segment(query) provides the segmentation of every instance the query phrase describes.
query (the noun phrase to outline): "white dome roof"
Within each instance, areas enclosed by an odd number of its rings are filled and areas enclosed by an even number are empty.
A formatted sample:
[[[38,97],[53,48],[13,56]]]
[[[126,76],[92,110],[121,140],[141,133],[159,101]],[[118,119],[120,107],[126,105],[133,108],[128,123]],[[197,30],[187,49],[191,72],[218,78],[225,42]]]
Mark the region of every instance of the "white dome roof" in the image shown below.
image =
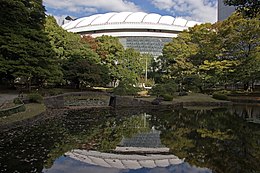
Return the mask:
[[[191,27],[197,24],[201,24],[198,22],[192,21],[188,21],[185,19],[179,18],[175,18],[171,16],[162,16],[158,14],[153,13],[147,14],[149,13],[139,12],[123,12],[115,13],[117,12],[113,12],[109,13],[101,14],[97,14],[87,17],[79,18],[64,25],[62,27],[67,30],[75,30],[76,28],[94,26],[100,25],[123,24],[130,24],[128,23],[137,24],[145,24],[149,27],[148,25],[164,25],[182,27],[187,27],[185,28]],[[154,27],[151,29],[155,29]]]

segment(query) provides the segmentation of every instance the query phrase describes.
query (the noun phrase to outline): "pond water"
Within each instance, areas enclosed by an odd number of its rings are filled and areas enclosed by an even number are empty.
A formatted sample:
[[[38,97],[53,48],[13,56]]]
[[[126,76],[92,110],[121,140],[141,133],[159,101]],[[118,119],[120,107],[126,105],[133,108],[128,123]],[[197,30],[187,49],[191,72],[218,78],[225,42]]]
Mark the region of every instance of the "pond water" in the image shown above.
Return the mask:
[[[121,172],[144,173],[162,172],[165,173],[209,173],[213,172],[220,173],[260,173],[260,105],[240,105],[227,108],[188,108],[169,110],[149,109],[151,110],[134,110],[124,109],[118,110],[102,109],[76,110],[65,112],[63,116],[59,116],[35,123],[18,127],[14,129],[0,131],[0,172],[21,173],[39,172],[54,173],[72,173],[95,172],[117,173]]]

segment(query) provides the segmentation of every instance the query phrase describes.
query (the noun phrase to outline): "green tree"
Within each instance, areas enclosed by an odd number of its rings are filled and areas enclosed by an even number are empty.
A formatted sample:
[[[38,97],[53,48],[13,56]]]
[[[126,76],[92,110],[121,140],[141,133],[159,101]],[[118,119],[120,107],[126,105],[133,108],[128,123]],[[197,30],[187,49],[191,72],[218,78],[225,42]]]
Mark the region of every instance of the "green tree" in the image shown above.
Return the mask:
[[[221,29],[219,35],[221,37],[223,46],[222,49],[222,53],[220,56],[221,59],[227,59],[235,61],[238,61],[237,65],[232,76],[234,83],[241,82],[245,85],[244,90],[248,89],[249,83],[253,84],[257,79],[259,80],[259,64],[259,57],[260,35],[260,23],[259,19],[255,18],[250,19],[246,19],[241,16],[236,14],[232,16],[227,20],[222,23]]]
[[[136,83],[140,77],[141,74],[143,69],[142,64],[142,60],[143,56],[138,52],[133,49],[127,49],[125,50],[124,48],[117,38],[109,36],[102,36],[96,38],[97,46],[96,45],[91,39],[88,39],[89,44],[91,41],[91,47],[94,47],[99,56],[101,64],[105,65],[109,70],[110,71],[109,75],[112,82],[115,82],[119,80],[123,81],[129,84],[136,84]]]
[[[259,15],[260,13],[260,1],[258,0],[224,0],[225,5],[236,6],[236,9],[247,17],[253,18]]]
[[[99,56],[100,60],[101,63],[108,67],[109,71],[110,71],[109,75],[112,82],[115,82],[121,78],[120,72],[118,68],[118,63],[122,57],[122,55],[124,51],[124,49],[122,45],[117,38],[110,36],[102,36],[97,38],[96,37],[97,44],[98,42],[97,52]]]
[[[82,86],[89,86],[104,85],[109,82],[108,70],[106,66],[100,63],[98,54],[91,49],[91,45],[87,42],[85,36],[82,40],[78,34],[71,33],[66,31],[57,25],[55,18],[49,15],[46,19],[45,30],[48,34],[52,47],[56,54],[60,65],[63,71],[65,81],[68,83],[73,84],[76,88],[80,88]]]
[[[195,73],[196,69],[194,65],[191,61],[192,57],[197,54],[198,48],[197,44],[194,44],[191,40],[191,34],[187,31],[182,32],[178,37],[173,39],[173,41],[165,45],[163,49],[163,55],[166,59],[167,68],[166,72],[170,75],[169,77],[174,79],[180,86],[181,91],[183,87],[184,78],[189,76]]]
[[[27,84],[28,88],[30,89],[31,84],[42,85],[43,83],[57,81],[61,76],[61,72],[55,62],[56,61],[55,56],[48,39],[43,29],[43,25],[45,17],[44,8],[42,5],[42,1],[31,0],[27,1],[9,0],[2,0],[0,7],[1,18],[0,37],[0,64],[5,66],[0,71],[2,77],[13,83],[14,79],[18,81],[22,81]]]
[[[200,88],[201,92],[205,88],[215,87],[217,85],[225,86],[232,85],[239,83],[243,83],[245,85],[245,89],[248,89],[250,83],[253,87],[255,81],[259,80],[259,44],[260,22],[258,18],[243,18],[242,15],[235,14],[228,19],[228,20],[214,24],[204,24],[191,28],[187,31],[182,32],[178,37],[173,39],[173,41],[165,45],[163,50],[162,67],[165,67],[164,72],[168,73],[170,78],[174,78],[178,83],[187,85],[191,83]]]
[[[108,69],[100,64],[99,64],[93,60],[92,60],[87,57],[83,57],[80,55],[72,55],[63,65],[64,74],[65,80],[66,80],[73,84],[75,84],[76,88],[80,88],[84,86],[103,86],[109,82]]]
[[[136,84],[141,75],[142,71],[143,73],[143,68],[144,68],[141,62],[142,60],[142,55],[138,52],[133,49],[125,49],[123,53],[121,58],[118,61],[118,68],[119,72],[118,72],[121,77],[120,78],[121,80],[128,81],[128,83],[132,84]]]

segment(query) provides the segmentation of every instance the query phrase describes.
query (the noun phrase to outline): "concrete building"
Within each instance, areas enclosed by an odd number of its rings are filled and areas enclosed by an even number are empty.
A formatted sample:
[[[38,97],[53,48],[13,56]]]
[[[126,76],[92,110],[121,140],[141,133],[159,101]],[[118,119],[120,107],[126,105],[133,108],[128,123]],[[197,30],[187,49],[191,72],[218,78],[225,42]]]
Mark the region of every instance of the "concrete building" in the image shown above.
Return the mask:
[[[186,29],[200,23],[195,21],[188,21],[184,19],[180,18],[176,18],[171,16],[162,16],[158,14],[152,13],[148,14],[143,12],[112,12],[104,14],[96,14],[91,16],[79,18],[63,25],[62,27],[68,31],[81,34],[82,35],[89,35],[95,38],[104,35],[108,35],[118,37],[120,42],[122,43],[125,48],[133,48],[143,53],[147,53],[151,54],[156,57],[162,54],[162,49],[165,43],[170,42],[172,38],[177,36],[177,34]]]
[[[226,6],[223,2],[223,0],[218,0],[218,21],[220,21],[224,20],[230,16],[235,10],[235,7],[233,6]]]

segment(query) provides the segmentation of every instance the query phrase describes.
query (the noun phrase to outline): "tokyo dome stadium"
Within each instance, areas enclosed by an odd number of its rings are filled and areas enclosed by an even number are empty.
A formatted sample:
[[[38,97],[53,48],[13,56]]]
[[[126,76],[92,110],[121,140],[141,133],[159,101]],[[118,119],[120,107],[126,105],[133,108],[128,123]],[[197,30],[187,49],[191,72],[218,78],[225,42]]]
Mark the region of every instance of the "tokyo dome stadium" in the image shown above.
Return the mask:
[[[182,18],[177,18],[170,16],[163,16],[158,14],[152,13],[149,14],[144,12],[112,12],[108,13],[102,14],[97,14],[72,20],[62,26],[65,30],[83,35],[89,35],[95,38],[103,35],[107,35],[120,38],[119,40],[125,48],[133,48],[143,53],[147,53],[152,55],[156,57],[162,54],[162,49],[165,43],[170,42],[172,38],[177,36],[177,34],[186,29],[200,23],[195,21],[189,21]]]

